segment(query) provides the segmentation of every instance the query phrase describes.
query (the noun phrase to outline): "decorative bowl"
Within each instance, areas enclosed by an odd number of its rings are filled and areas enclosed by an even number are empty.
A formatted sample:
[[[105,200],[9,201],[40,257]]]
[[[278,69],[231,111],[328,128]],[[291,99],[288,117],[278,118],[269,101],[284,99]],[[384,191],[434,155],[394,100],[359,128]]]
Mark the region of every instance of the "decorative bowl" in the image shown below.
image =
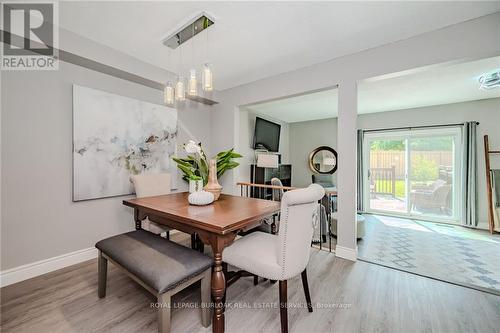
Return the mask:
[[[213,193],[206,191],[199,191],[189,194],[188,198],[188,202],[192,205],[194,205],[201,206],[210,204],[214,201],[214,197]]]

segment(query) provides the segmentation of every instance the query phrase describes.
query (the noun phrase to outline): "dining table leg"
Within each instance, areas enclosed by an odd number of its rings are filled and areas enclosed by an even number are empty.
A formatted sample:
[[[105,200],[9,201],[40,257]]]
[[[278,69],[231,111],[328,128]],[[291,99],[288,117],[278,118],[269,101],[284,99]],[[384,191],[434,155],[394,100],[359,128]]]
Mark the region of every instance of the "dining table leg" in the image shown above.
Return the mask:
[[[229,235],[220,236],[204,237],[204,235],[200,235],[201,240],[205,243],[209,243],[212,248],[214,259],[214,263],[211,282],[211,288],[212,300],[214,304],[212,327],[212,332],[217,333],[221,333],[225,331],[225,318],[224,314],[225,308],[225,301],[226,283],[223,268],[222,253],[224,248],[232,243],[236,235],[237,234],[227,234]]]
[[[212,244],[212,248],[214,257],[214,265],[212,274],[211,287],[211,291],[214,304],[213,320],[212,325],[212,331],[215,333],[220,333],[224,332],[225,328],[225,322],[224,313],[225,307],[223,301],[225,295],[226,287],[226,283],[222,265],[222,256],[223,244],[219,241],[213,242],[216,244]]]

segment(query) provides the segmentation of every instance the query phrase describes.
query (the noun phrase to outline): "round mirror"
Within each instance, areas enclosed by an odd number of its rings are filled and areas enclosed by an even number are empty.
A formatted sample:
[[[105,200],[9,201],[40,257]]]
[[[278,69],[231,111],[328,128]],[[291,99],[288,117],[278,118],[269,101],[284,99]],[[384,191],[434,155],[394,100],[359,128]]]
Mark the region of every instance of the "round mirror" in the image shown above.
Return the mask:
[[[336,171],[337,167],[337,152],[330,147],[326,146],[322,146],[317,148],[312,151],[309,157],[309,164],[312,171],[317,173],[324,174],[332,174]]]

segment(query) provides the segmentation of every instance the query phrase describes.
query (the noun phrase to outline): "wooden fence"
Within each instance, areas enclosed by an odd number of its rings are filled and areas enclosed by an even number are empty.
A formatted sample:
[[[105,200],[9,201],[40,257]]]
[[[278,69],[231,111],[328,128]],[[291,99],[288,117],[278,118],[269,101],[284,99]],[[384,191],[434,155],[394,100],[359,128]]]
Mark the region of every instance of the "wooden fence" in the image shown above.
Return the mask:
[[[395,168],[395,178],[400,180],[405,178],[405,151],[379,150],[381,151],[370,151],[370,169],[385,168]],[[411,161],[415,161],[418,156],[429,161],[433,161],[436,165],[436,167],[453,165],[453,151],[411,151]]]

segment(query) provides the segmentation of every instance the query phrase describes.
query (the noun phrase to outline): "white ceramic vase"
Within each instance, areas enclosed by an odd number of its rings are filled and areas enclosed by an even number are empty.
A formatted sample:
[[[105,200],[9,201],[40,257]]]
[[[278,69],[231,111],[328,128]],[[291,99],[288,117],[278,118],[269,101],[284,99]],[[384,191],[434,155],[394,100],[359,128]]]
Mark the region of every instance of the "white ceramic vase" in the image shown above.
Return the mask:
[[[203,190],[203,180],[189,180],[189,193],[192,193],[197,192]]]

